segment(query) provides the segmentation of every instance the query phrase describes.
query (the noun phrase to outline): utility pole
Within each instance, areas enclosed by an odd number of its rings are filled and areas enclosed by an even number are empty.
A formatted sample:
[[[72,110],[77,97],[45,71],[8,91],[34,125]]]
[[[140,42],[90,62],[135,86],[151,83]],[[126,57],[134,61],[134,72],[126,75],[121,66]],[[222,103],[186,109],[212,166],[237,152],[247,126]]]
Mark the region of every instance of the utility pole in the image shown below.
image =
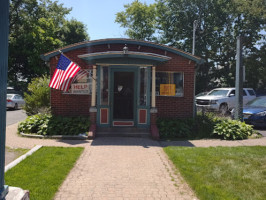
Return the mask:
[[[197,71],[195,67],[194,78],[194,90],[193,105],[193,118],[197,117],[196,116],[197,109],[196,106],[196,99],[195,97],[196,93],[195,95],[196,85],[195,87],[196,83],[196,71]],[[192,51],[192,55],[196,54],[195,53],[195,46],[196,30],[198,25],[198,21],[196,20],[194,20],[193,25],[193,38]]]
[[[196,20],[194,20],[193,25],[193,40],[192,51],[192,55],[196,54],[195,53],[195,43],[196,33],[195,35],[198,24],[198,21]]]
[[[236,104],[234,118],[235,119],[242,121],[243,121],[243,72],[242,53],[242,40],[241,36],[238,36],[237,39],[237,44],[236,49],[237,47],[236,64],[236,83],[235,81],[236,92],[235,94],[236,96],[235,101],[236,99]]]
[[[4,179],[5,159],[5,151],[6,129],[6,101],[7,81],[8,59],[8,44],[9,22],[9,0],[1,0],[0,13],[0,68],[0,121],[0,199],[3,200],[8,192],[8,186],[4,185],[5,183]]]

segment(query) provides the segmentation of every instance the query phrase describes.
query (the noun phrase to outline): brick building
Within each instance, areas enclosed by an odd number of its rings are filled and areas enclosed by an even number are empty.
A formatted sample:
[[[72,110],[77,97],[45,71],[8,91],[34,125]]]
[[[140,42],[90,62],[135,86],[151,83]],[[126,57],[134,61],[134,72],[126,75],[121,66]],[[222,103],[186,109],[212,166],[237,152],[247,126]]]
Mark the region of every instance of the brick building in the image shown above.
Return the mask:
[[[87,41],[67,46],[61,49],[64,55],[81,67],[83,74],[74,80],[69,91],[67,92],[51,89],[51,105],[52,113],[56,115],[67,116],[90,116],[92,124],[91,131],[95,134],[97,127],[122,127],[126,126],[150,129],[153,137],[158,137],[157,129],[155,122],[157,117],[169,117],[184,118],[193,116],[194,86],[194,81],[195,67],[203,62],[202,59],[191,54],[168,46],[150,42],[127,39],[103,39],[105,40]],[[45,60],[50,68],[51,76],[54,72],[60,55],[59,49],[42,55],[43,60]]]

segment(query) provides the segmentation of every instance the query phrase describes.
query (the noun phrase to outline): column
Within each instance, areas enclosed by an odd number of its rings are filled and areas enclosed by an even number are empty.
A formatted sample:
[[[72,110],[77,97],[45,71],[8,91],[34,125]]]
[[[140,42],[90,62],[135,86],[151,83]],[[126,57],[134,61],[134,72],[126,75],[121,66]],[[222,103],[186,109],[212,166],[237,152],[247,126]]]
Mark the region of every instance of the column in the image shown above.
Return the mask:
[[[8,192],[8,186],[5,185],[4,177],[5,165],[5,152],[6,130],[6,92],[7,87],[8,55],[8,45],[9,23],[9,1],[7,0],[3,0],[2,2],[1,0],[0,13],[0,45],[1,43],[0,52],[0,95],[0,149],[0,199],[5,199],[6,195]]]
[[[92,83],[92,87],[91,102],[91,106],[89,110],[90,112],[90,118],[91,124],[88,136],[90,138],[94,138],[96,133],[96,128],[97,116],[96,99],[96,67],[94,64],[93,68]]]
[[[152,68],[152,94],[150,114],[150,120],[151,126],[150,124],[151,135],[153,139],[158,140],[159,138],[159,131],[156,124],[157,119],[157,115],[156,100],[156,68],[154,65]]]
[[[92,90],[91,103],[91,107],[95,107],[96,105],[96,67],[94,64],[93,69],[93,75],[92,86]]]
[[[156,73],[155,75],[156,71],[156,67],[153,66],[152,69],[152,98],[151,107],[154,108],[156,107],[156,101],[155,97],[156,89]]]

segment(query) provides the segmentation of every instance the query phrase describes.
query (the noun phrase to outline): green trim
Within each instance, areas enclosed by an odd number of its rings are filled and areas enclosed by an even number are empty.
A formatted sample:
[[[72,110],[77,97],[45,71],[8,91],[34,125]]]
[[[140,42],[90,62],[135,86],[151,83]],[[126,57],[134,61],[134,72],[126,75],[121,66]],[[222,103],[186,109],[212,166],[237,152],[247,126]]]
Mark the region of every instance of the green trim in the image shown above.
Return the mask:
[[[137,106],[137,100],[139,96],[138,91],[137,85],[138,81],[138,67],[136,66],[127,66],[125,69],[125,66],[114,66],[110,67],[110,83],[109,87],[110,93],[110,110],[109,117],[110,121],[110,126],[112,126],[114,120],[113,117],[113,108],[114,90],[113,84],[114,82],[114,72],[133,72],[134,74],[134,99],[133,112],[134,110],[133,116],[134,126],[137,126],[137,114],[136,110]],[[126,120],[129,121],[131,120]]]
[[[146,82],[147,80],[147,102],[146,106],[140,105],[139,106],[139,101],[137,103],[138,107],[137,105],[137,112],[139,112],[139,109],[146,109],[147,111],[147,123],[145,124],[139,124],[137,123],[137,126],[141,128],[147,128],[150,124],[150,104],[151,98],[150,100],[151,92],[151,67],[147,67],[147,71],[148,75]],[[139,67],[138,74],[139,72],[138,79],[138,96],[140,93],[140,77],[141,79],[140,73],[140,69]],[[139,121],[139,115],[137,115],[137,122]],[[139,98],[137,99],[139,100]]]
[[[107,44],[105,45],[118,44],[130,44],[142,46],[146,46],[155,48],[174,53],[194,61],[198,64],[203,64],[205,61],[199,57],[195,56],[191,54],[175,48],[160,44],[158,44],[151,42],[144,41],[140,41],[129,39],[106,39],[102,40],[86,41],[67,46],[60,49],[63,53],[77,49],[81,48],[94,46],[97,45],[102,45]],[[41,58],[45,61],[49,61],[51,57],[53,57],[60,54],[59,49],[54,51],[41,55]]]
[[[165,62],[171,59],[171,57],[161,55],[152,53],[138,52],[132,52],[130,51],[126,54],[123,53],[123,51],[110,51],[106,52],[100,52],[87,54],[79,55],[78,57],[87,61],[90,63],[94,64],[96,63],[107,62],[107,60],[112,59],[112,62],[114,62],[113,59],[118,59],[118,63],[124,64],[122,63],[128,64],[129,59],[130,60],[134,62],[133,63],[137,61],[134,59],[141,59],[143,60],[139,63],[152,64],[159,62]],[[143,61],[146,60],[146,62]]]

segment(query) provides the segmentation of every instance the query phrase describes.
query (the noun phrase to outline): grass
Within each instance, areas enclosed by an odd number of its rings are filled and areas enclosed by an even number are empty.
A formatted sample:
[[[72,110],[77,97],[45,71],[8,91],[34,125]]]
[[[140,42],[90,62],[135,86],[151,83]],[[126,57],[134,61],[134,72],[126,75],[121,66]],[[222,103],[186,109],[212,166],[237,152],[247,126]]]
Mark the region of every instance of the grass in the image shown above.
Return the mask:
[[[168,155],[170,159],[179,170],[181,174],[195,192],[199,199],[206,200],[230,200],[238,199],[245,200],[266,200],[266,147],[258,146],[253,147],[218,147],[202,148],[180,147],[166,147],[164,150]]]
[[[36,152],[11,169],[5,174],[5,178],[6,184],[12,186],[21,188],[30,191],[30,196],[31,200],[47,200],[52,199],[69,172],[73,167],[76,161],[82,153],[83,148],[74,148],[52,147],[43,147]]]

